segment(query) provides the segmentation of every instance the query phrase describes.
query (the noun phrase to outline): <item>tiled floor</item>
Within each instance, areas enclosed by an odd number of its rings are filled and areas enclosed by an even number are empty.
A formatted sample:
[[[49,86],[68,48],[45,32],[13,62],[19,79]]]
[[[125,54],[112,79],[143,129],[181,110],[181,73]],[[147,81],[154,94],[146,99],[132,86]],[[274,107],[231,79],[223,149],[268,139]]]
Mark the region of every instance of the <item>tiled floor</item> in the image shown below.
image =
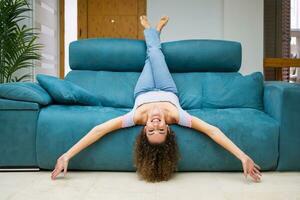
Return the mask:
[[[267,172],[263,173],[263,178],[261,183],[255,183],[250,180],[246,181],[241,173],[201,173],[197,172],[191,173],[176,173],[173,179],[167,182],[154,183],[147,183],[138,179],[134,172],[129,173],[125,172],[91,172],[69,171],[65,178],[61,175],[54,181],[50,180],[51,171],[42,171],[38,172],[0,172],[0,199],[3,200],[66,200],[70,199],[75,200],[91,200],[95,199],[100,200],[109,200],[113,199],[120,200],[167,200],[186,199],[190,200],[194,199],[201,200],[199,199],[215,200],[222,199],[235,200],[249,199],[254,200],[261,199],[265,200],[269,199],[274,200],[280,199],[287,200],[300,200],[300,173],[292,172]]]

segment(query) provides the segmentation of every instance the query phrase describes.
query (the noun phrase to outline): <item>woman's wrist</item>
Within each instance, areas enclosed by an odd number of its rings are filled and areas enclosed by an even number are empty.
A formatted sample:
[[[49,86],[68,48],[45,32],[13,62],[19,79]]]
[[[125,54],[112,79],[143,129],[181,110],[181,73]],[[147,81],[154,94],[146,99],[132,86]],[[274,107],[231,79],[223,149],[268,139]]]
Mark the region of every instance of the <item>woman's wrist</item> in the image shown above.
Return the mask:
[[[241,162],[245,162],[248,158],[248,156],[244,153],[242,153],[239,159],[240,159]]]
[[[70,152],[68,151],[64,153],[65,157],[69,160],[70,160],[72,156]]]

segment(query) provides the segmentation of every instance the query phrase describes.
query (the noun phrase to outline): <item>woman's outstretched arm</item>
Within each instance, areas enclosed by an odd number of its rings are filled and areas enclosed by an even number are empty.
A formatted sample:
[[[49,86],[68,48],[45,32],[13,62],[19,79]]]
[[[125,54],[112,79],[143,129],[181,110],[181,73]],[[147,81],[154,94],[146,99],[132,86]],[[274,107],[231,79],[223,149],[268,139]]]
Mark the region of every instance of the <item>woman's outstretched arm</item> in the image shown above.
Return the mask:
[[[209,124],[202,120],[194,116],[192,116],[192,128],[204,133],[216,142],[234,155],[242,162],[244,174],[247,179],[247,177],[248,173],[255,181],[259,181],[260,179],[261,174],[259,170],[261,168],[256,164],[255,164],[253,160],[248,156],[231,141],[219,128]]]
[[[66,152],[69,156],[71,158],[82,150],[98,140],[105,135],[113,131],[121,128],[122,121],[120,116],[109,120],[103,123],[98,125],[93,128],[80,140],[72,147]]]
[[[122,128],[122,116],[116,118],[114,118],[107,121],[94,127],[81,139],[74,145],[65,153],[57,159],[57,162],[55,168],[52,172],[51,174],[51,178],[54,179],[62,170],[64,171],[64,175],[66,175],[67,171],[68,163],[70,159],[82,150],[98,140],[102,137],[108,133],[118,129]]]

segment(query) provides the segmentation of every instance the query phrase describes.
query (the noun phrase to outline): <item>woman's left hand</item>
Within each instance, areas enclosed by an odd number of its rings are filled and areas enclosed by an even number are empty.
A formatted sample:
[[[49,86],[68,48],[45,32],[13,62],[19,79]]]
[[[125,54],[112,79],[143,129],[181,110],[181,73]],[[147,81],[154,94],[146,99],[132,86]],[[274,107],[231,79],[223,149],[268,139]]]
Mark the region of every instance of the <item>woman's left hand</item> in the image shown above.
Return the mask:
[[[260,171],[258,170],[262,169],[255,163],[254,162],[251,158],[246,155],[241,161],[242,161],[243,169],[245,177],[246,179],[248,174],[254,179],[254,181],[258,182],[261,181],[261,177],[262,175]]]

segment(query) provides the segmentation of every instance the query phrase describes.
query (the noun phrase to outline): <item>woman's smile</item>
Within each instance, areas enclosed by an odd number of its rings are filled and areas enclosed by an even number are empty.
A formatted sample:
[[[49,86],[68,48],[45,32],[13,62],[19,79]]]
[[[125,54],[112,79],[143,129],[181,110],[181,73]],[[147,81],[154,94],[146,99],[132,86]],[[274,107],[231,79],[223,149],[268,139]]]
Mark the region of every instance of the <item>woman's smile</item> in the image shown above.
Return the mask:
[[[157,117],[156,117],[152,119],[151,122],[160,122],[161,120]]]

